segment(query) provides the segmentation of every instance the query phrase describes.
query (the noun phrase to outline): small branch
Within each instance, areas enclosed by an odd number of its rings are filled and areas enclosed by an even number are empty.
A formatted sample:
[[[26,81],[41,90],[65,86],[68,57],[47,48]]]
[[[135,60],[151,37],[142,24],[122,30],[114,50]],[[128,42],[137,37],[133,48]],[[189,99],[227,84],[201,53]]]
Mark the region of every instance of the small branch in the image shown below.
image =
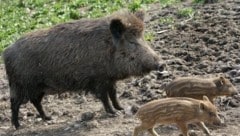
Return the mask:
[[[158,31],[157,34],[159,34],[169,31],[167,30],[161,30],[163,31]]]

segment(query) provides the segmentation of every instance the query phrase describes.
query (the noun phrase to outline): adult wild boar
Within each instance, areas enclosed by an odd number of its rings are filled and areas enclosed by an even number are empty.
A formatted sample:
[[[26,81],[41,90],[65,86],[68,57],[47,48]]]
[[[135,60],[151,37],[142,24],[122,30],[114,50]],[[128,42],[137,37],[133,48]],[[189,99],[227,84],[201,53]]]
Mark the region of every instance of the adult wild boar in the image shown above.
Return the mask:
[[[10,88],[12,119],[13,125],[17,128],[19,127],[18,116],[20,105],[29,101],[33,104],[39,113],[43,120],[48,120],[51,118],[46,116],[41,104],[41,101],[44,95],[51,93],[53,94],[68,91],[78,92],[84,90],[93,94],[100,99],[104,106],[106,112],[114,114],[118,110],[123,110],[122,106],[119,104],[116,93],[116,81],[127,78],[131,76],[140,76],[150,72],[152,70],[162,70],[163,66],[159,63],[160,59],[156,53],[148,46],[143,37],[144,31],[144,12],[140,11],[133,13],[126,11],[118,12],[109,16],[97,19],[83,19],[54,26],[52,28],[37,31],[27,34],[19,39],[12,45],[5,50],[3,55]],[[113,106],[110,105],[109,97]]]

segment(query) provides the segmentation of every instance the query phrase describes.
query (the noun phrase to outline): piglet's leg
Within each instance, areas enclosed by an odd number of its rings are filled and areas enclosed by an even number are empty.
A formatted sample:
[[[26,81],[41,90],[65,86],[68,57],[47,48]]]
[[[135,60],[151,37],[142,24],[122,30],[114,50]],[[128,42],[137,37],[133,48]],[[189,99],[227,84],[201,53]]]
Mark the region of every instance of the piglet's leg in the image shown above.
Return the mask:
[[[155,128],[150,128],[152,129],[148,129],[148,132],[153,136],[159,136],[155,130],[153,129]]]
[[[135,127],[135,128],[132,136],[138,136],[138,135],[142,130],[143,132],[143,127],[142,126],[139,126]]]
[[[181,129],[183,136],[189,136],[188,133],[187,124],[181,121],[182,122],[178,121],[180,122],[177,122],[178,127]]]
[[[145,130],[149,130],[148,131],[153,128],[154,125],[153,124],[145,123],[144,122],[139,126],[135,127],[134,131],[132,136],[138,136],[139,133]],[[159,136],[157,135],[152,135],[155,136]]]
[[[210,136],[210,133],[208,129],[204,123],[203,122],[200,122],[196,123],[197,126],[204,131],[204,133],[208,135],[209,136]]]

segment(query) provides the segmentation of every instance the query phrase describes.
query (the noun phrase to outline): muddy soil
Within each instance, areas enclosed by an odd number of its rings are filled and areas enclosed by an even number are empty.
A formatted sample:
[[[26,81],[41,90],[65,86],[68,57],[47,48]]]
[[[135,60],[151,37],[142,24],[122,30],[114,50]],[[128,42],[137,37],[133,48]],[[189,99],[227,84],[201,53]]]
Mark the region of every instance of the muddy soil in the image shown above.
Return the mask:
[[[80,136],[131,136],[134,127],[140,123],[133,114],[139,106],[154,99],[160,99],[165,97],[165,92],[162,91],[165,85],[177,77],[182,76],[189,76],[210,77],[215,76],[221,73],[225,74],[240,91],[240,0],[224,0],[213,4],[197,5],[187,1],[177,6],[170,6],[160,9],[158,4],[153,4],[147,12],[146,25],[146,32],[154,34],[154,39],[149,43],[154,49],[168,64],[167,70],[161,73],[155,71],[143,77],[127,79],[118,83],[118,95],[125,111],[117,117],[111,117],[105,113],[101,103],[91,95],[84,96],[77,94],[71,94],[67,93],[57,95],[45,96],[42,103],[47,114],[54,118],[50,121],[44,122],[39,118],[35,109],[30,103],[21,106],[20,111],[20,121],[22,128],[16,131],[11,124],[10,118],[11,114],[10,109],[9,89],[3,63],[0,67],[0,136],[56,136],[54,135],[65,136],[73,135]],[[221,116],[224,122],[221,126],[208,125],[213,136],[240,136],[240,95],[232,97],[220,97],[215,100],[215,103],[220,110]],[[179,129],[174,125],[164,125],[155,127],[160,136],[178,136],[180,133]],[[178,9],[185,7],[192,7],[196,12],[190,16],[183,16],[179,14]],[[200,136],[205,135],[195,127],[191,127],[191,135],[196,135]],[[150,135],[147,133],[143,133],[142,136]]]

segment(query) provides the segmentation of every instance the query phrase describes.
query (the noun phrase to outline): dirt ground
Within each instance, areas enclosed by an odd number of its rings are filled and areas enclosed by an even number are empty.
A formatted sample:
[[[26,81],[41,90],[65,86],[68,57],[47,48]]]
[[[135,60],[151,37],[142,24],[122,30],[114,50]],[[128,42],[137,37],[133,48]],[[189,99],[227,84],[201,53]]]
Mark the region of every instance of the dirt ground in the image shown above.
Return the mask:
[[[185,7],[192,7],[197,12],[191,17],[180,17],[178,13],[177,7],[171,6],[160,9],[157,4],[153,4],[147,12],[146,25],[146,31],[154,34],[154,40],[150,44],[159,55],[167,62],[168,66],[167,70],[162,73],[154,71],[143,77],[133,78],[118,82],[118,95],[122,104],[125,108],[125,112],[116,117],[110,117],[105,112],[101,103],[90,95],[84,96],[77,94],[71,94],[67,93],[58,95],[45,96],[42,103],[47,114],[52,116],[53,120],[45,122],[38,117],[35,108],[29,103],[21,106],[20,111],[20,121],[22,128],[16,131],[12,126],[10,120],[10,106],[8,82],[7,81],[3,64],[0,65],[0,136],[8,136],[12,135],[17,136],[67,136],[71,135],[80,136],[131,136],[133,131],[134,127],[140,123],[134,116],[133,113],[139,106],[151,100],[164,98],[165,94],[162,90],[164,86],[177,77],[182,76],[191,76],[208,77],[217,75],[220,73],[224,73],[240,91],[240,0],[223,0],[217,3],[202,5],[195,5],[187,1],[180,6]],[[214,101],[220,110],[221,116],[224,122],[219,126],[208,125],[209,129],[213,136],[240,136],[240,95],[232,97],[219,97]],[[181,133],[175,125],[166,125],[156,127],[156,131],[162,136],[177,136]],[[191,136],[200,136],[205,135],[195,127],[191,127]],[[173,21],[164,21],[167,17],[171,17]],[[142,136],[150,135],[147,133],[143,133]]]

